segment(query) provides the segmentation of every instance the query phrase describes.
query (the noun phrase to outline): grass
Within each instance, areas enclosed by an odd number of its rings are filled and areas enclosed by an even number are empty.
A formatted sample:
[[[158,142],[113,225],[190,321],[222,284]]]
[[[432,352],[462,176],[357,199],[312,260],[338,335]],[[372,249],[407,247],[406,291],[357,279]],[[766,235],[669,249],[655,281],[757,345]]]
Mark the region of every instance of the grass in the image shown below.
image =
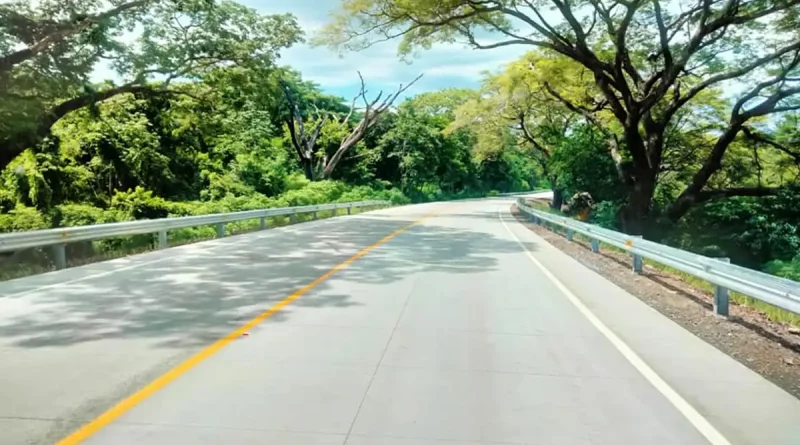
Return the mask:
[[[800,315],[790,312],[749,296],[733,291],[729,291],[730,300],[737,304],[755,309],[764,314],[770,321],[798,326],[800,327]],[[714,284],[696,277],[690,274],[652,260],[645,258],[643,262],[653,268],[677,277],[688,284],[709,293],[713,293],[715,286]],[[568,217],[569,216],[546,205],[535,201],[528,201],[529,205],[539,210],[558,215]],[[603,250],[607,250],[618,253],[629,254],[625,250],[601,241],[599,246]],[[587,243],[590,243],[590,238],[580,234],[574,234],[574,240],[583,240]],[[561,232],[555,229],[554,232]]]
[[[149,234],[100,240],[82,244],[79,250],[70,245],[67,254],[67,267],[74,267],[157,250],[158,246],[157,234]],[[48,248],[36,248],[5,257],[0,256],[0,281],[9,280],[49,272],[55,270]],[[172,230],[168,232],[168,246],[174,247],[217,238],[217,225],[208,225]],[[226,224],[226,236],[230,236],[253,232],[260,230],[260,219],[252,219],[233,222]],[[287,215],[266,218],[266,230],[291,224],[291,218]],[[317,211],[317,220],[347,214],[347,209]],[[314,218],[311,213],[296,215],[296,223],[310,221]],[[362,213],[361,208],[352,208],[352,214]]]

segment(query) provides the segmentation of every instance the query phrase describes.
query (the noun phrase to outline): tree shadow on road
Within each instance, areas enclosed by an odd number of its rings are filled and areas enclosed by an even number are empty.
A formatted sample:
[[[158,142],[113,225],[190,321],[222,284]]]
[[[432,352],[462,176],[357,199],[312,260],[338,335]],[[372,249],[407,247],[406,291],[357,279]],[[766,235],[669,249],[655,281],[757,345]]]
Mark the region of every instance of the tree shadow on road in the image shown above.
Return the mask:
[[[187,247],[182,253],[164,261],[32,293],[16,299],[24,301],[24,310],[0,313],[0,344],[29,348],[67,346],[110,339],[148,339],[155,347],[182,348],[203,346],[225,335],[319,277],[357,252],[413,221],[366,214],[322,226],[297,227],[278,236],[267,231],[243,236],[238,241],[225,244],[202,243]],[[332,278],[371,284],[389,284],[415,273],[436,271],[448,274],[467,274],[495,269],[498,254],[519,252],[521,248],[517,241],[496,237],[492,233],[441,226],[433,219],[422,225],[416,225],[351,264],[345,273]],[[350,307],[358,304],[349,295],[330,291],[330,281],[323,281],[291,305],[299,308]],[[270,320],[277,322],[290,319],[292,311],[281,311]],[[0,306],[11,303],[11,299],[0,299]]]

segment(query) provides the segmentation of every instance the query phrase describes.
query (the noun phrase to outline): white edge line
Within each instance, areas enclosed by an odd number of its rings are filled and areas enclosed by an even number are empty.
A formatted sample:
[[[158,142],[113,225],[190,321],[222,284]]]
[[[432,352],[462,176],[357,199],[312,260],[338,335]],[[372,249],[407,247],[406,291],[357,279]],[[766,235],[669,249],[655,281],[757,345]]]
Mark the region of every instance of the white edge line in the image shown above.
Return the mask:
[[[498,214],[501,222],[506,229],[522,248],[527,256],[541,271],[590,322],[628,361],[631,365],[671,403],[712,445],[731,445],[729,441],[703,416],[690,404],[682,397],[622,340],[607,326],[573,293],[538,260],[531,253],[512,230],[507,226],[501,209]]]
[[[203,243],[212,243],[216,241],[225,241],[234,239],[239,236],[243,238],[228,242],[223,242],[209,246],[207,250],[238,245],[248,241],[258,240],[283,233],[293,233],[301,229],[299,226],[309,223],[317,222],[316,226],[327,224],[339,218],[334,217],[313,221],[307,221],[293,225],[274,228],[262,231],[245,233],[237,236],[204,240],[173,247],[178,249]],[[121,267],[106,271],[80,277],[70,280],[57,282],[10,294],[4,296],[12,298],[24,296],[45,290],[103,277],[117,273],[159,263],[168,260],[173,259],[178,255],[166,255],[165,257]],[[57,273],[62,271],[51,271],[44,274],[31,275],[31,278],[49,273]],[[129,258],[134,255],[112,259],[106,262]],[[104,261],[86,264],[86,266],[103,263]],[[159,252],[159,250],[147,252],[141,254],[150,254]],[[351,215],[339,215],[339,217],[349,216]],[[173,253],[180,254],[180,252],[173,251]]]

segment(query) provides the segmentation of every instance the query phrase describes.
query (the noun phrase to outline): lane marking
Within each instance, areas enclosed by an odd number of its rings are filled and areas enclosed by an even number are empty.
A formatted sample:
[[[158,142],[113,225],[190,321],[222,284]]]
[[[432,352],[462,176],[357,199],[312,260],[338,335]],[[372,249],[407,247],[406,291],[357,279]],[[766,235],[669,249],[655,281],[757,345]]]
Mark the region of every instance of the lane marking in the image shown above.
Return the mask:
[[[163,374],[77,430],[60,441],[55,445],[77,445],[89,438],[127,412],[202,362],[207,359],[244,334],[311,290],[371,251],[414,226],[434,216],[437,212],[425,216],[392,232],[373,244],[361,250],[310,283],[295,291],[284,299],[238,328]]]
[[[226,241],[233,238],[243,237],[232,242],[219,242],[208,247],[203,250],[214,250],[221,247],[235,246],[250,241],[259,240],[283,233],[294,233],[311,225],[315,227],[327,224],[337,220],[341,221],[338,217],[358,216],[362,213],[354,215],[340,215],[314,221],[307,221],[286,226],[277,227],[261,231],[229,236],[222,239],[217,238],[189,243],[167,249],[179,249],[192,246],[196,246],[203,243],[213,243],[217,241]],[[70,280],[43,285],[38,287],[5,295],[11,298],[24,296],[45,290],[103,277],[116,273],[154,264],[176,258],[177,255],[168,255],[165,250],[165,257],[129,265],[106,271],[75,278]],[[138,255],[146,255],[162,252],[157,250],[108,260],[110,262],[125,259],[129,259]],[[64,271],[51,271],[29,277],[31,278]],[[90,263],[85,266],[104,263],[102,261],[95,263]],[[184,252],[171,252],[179,255]],[[306,227],[298,227],[304,225]]]
[[[628,361],[634,368],[674,406],[712,445],[731,445],[729,441],[701,414],[681,396],[620,338],[606,325],[572,292],[529,251],[522,242],[506,223],[501,209],[498,213],[500,220],[505,228],[521,247],[527,256],[537,267],[567,298],[590,322]]]

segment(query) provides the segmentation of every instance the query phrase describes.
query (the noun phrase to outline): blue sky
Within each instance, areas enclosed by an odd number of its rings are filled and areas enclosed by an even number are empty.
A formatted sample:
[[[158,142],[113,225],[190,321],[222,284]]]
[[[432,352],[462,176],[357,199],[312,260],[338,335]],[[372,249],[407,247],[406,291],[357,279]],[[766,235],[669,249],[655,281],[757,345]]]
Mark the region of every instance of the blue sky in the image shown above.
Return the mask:
[[[409,95],[450,87],[479,87],[481,79],[481,73],[488,70],[497,71],[532,48],[522,46],[512,46],[489,50],[473,50],[462,44],[439,45],[423,52],[409,64],[397,58],[397,41],[383,42],[361,52],[345,54],[341,57],[328,48],[313,48],[306,44],[297,45],[282,53],[280,63],[291,66],[301,72],[304,78],[318,83],[326,92],[351,98],[358,89],[358,69],[364,77],[369,91],[376,93],[380,90],[395,90],[400,83],[407,83],[422,72],[424,77],[408,91]],[[292,13],[298,20],[308,37],[328,21],[330,12],[338,8],[340,0],[238,0],[262,13]]]

